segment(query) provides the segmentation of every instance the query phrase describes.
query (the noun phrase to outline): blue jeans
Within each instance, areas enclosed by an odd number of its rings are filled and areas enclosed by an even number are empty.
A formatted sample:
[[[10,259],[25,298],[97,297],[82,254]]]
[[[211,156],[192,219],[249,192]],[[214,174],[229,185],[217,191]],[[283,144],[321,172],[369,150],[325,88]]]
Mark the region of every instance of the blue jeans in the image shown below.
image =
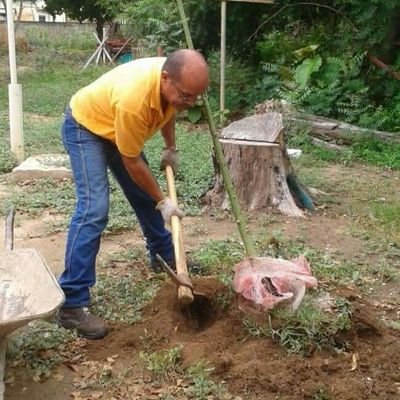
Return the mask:
[[[76,191],[77,201],[70,225],[67,240],[65,259],[65,269],[59,279],[60,285],[64,292],[66,299],[64,307],[70,308],[90,305],[90,288],[96,283],[96,276],[95,263],[100,244],[101,235],[108,222],[109,204],[109,183],[107,170],[109,168],[121,187],[127,199],[135,212],[146,240],[146,245],[151,260],[155,259],[155,254],[160,254],[168,263],[174,259],[171,235],[165,228],[161,213],[155,209],[155,203],[151,197],[136,185],[129,175],[123,164],[117,148],[113,143],[92,133],[76,122],[69,107],[66,111],[62,131],[62,138],[64,146],[69,155]]]

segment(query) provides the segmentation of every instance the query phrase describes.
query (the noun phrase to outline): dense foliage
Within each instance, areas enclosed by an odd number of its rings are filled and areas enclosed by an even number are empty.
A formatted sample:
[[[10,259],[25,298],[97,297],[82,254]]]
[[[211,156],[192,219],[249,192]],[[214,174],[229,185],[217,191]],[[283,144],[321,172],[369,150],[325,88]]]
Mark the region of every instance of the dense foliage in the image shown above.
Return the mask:
[[[229,110],[245,112],[257,103],[269,98],[285,99],[307,112],[341,119],[367,127],[395,131],[400,129],[398,119],[400,111],[400,85],[394,71],[400,71],[399,45],[400,41],[400,0],[357,0],[319,0],[315,2],[306,2],[291,0],[275,0],[274,4],[253,4],[245,2],[227,2],[227,40],[228,54],[226,103]],[[185,40],[175,0],[81,0],[75,3],[62,0],[48,0],[48,7],[68,8],[70,14],[84,13],[79,19],[87,18],[94,20],[113,16],[127,22],[125,27],[140,45],[146,45],[150,54],[155,54],[157,46],[161,46],[165,52],[184,46]],[[210,95],[213,103],[217,109],[219,81],[220,2],[207,0],[184,0],[194,44],[207,56],[213,70]],[[373,60],[377,60],[381,62],[379,68]]]
[[[105,23],[113,20],[115,16],[112,11],[95,0],[76,0],[72,1],[66,0],[46,0],[46,5],[45,10],[53,16],[64,13],[70,18],[81,22],[86,21],[96,22],[96,28],[99,37],[102,37],[102,29]]]

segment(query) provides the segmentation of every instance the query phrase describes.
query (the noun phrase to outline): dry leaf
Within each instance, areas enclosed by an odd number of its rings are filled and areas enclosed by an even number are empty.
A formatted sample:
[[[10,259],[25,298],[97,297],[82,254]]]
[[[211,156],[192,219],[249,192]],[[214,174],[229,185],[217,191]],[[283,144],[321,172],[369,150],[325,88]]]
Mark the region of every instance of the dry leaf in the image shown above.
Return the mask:
[[[57,381],[59,382],[63,380],[64,379],[64,375],[63,375],[60,373],[55,373],[54,375],[53,373],[53,378]]]
[[[149,389],[151,394],[159,394],[163,392],[165,390],[162,388],[151,388]]]
[[[358,366],[358,360],[359,358],[358,353],[354,353],[352,354],[351,371],[352,371],[356,370]]]
[[[91,393],[91,397],[94,399],[99,399],[103,396],[103,392],[99,391],[100,392],[95,392]]]
[[[68,363],[64,363],[64,365],[71,369],[73,371],[77,373],[79,372],[79,368],[76,364]]]
[[[84,355],[81,353],[80,353],[76,355],[70,360],[71,362],[72,363],[73,363],[80,360]]]
[[[15,377],[14,375],[10,375],[5,381],[4,379],[4,383],[8,385],[13,384],[15,381]]]

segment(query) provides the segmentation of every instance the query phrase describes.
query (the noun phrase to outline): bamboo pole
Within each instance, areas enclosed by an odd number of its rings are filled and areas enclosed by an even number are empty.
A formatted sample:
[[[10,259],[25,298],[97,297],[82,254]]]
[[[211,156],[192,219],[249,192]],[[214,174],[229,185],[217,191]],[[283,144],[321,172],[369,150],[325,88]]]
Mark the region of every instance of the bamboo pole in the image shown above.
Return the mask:
[[[228,194],[233,214],[247,254],[249,256],[256,256],[254,244],[248,232],[243,214],[236,194],[234,188],[232,180],[230,176],[227,164],[224,157],[223,150],[217,135],[217,131],[208,100],[206,95],[204,93],[202,97],[205,113],[209,127],[217,160],[220,166],[225,188]],[[193,50],[194,48],[192,40],[183,5],[182,0],[177,0],[178,7],[184,30],[188,47]]]

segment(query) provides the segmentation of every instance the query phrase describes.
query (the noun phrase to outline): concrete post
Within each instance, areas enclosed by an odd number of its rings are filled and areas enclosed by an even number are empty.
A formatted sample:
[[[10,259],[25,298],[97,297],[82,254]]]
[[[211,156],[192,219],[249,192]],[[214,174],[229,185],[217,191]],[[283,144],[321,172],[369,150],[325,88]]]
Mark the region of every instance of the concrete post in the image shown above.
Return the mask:
[[[9,84],[8,88],[9,90],[9,115],[10,135],[10,139],[11,151],[15,156],[19,164],[25,159],[24,152],[23,130],[22,105],[22,84]]]
[[[18,162],[21,163],[24,159],[23,130],[22,107],[22,86],[17,84],[16,56],[15,51],[15,42],[14,21],[13,4],[13,0],[7,0],[7,18],[8,40],[10,71],[10,78],[11,82],[9,86],[9,112],[10,132],[11,150],[14,154]]]

